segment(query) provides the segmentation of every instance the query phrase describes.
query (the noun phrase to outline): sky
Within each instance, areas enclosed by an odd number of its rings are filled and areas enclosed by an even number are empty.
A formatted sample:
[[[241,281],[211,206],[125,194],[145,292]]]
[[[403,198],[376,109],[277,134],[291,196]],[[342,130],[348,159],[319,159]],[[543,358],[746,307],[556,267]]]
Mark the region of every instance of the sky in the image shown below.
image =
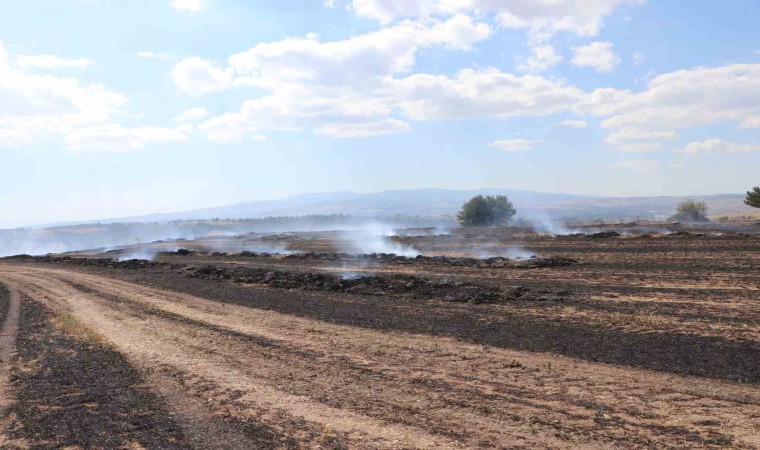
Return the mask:
[[[468,189],[491,187],[616,196],[695,195],[744,192],[760,182],[760,1],[548,0],[36,0],[0,3],[0,227],[177,211],[314,192],[433,188]]]

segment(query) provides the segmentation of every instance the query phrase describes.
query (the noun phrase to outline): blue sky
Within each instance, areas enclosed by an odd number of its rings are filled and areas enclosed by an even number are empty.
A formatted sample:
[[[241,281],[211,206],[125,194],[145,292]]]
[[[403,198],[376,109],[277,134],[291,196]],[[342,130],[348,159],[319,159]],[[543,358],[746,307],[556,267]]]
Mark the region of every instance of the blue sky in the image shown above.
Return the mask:
[[[39,0],[0,3],[0,209],[0,226],[173,211],[319,191],[497,187],[608,195],[692,195],[744,191],[760,182],[760,2],[748,0],[713,1],[567,0],[422,0],[411,2],[392,0],[136,0],[117,2],[101,0]]]

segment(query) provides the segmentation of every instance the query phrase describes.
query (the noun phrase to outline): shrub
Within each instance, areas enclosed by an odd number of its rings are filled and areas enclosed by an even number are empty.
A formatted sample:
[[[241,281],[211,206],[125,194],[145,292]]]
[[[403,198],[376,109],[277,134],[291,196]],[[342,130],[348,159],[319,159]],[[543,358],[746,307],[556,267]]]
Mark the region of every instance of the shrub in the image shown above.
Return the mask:
[[[516,213],[516,211],[513,205],[506,196],[489,196],[477,195],[464,204],[457,215],[457,219],[462,226],[467,227],[477,227],[500,226],[507,225]]]
[[[744,203],[749,206],[756,208],[760,208],[760,187],[755,187],[750,191],[748,191]]]
[[[690,200],[681,201],[677,206],[675,215],[670,218],[670,220],[689,222],[702,222],[709,221],[707,216],[708,210],[707,204],[703,201]]]

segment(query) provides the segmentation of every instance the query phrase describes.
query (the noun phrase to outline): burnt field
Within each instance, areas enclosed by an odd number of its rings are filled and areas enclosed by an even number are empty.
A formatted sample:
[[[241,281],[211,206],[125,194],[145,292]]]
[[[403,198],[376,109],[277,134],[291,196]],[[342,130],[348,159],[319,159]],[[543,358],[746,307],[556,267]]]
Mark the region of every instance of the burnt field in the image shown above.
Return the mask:
[[[5,319],[4,364],[3,398],[5,439],[9,448],[56,448],[67,445],[160,448],[321,448],[686,447],[758,448],[760,432],[760,226],[750,223],[737,227],[714,225],[700,228],[620,225],[577,230],[556,237],[520,229],[401,230],[381,236],[346,232],[283,233],[169,242],[42,257],[19,256],[0,260],[0,311]],[[71,416],[82,426],[72,434]],[[54,413],[70,407],[71,415]]]

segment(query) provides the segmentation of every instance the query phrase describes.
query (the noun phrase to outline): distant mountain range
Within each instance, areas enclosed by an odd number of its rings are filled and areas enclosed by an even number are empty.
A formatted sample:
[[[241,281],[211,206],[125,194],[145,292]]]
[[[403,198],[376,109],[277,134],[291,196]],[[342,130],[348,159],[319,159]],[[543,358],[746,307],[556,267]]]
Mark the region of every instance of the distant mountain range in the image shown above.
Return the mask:
[[[453,216],[465,201],[477,194],[506,195],[514,203],[520,217],[530,218],[541,217],[599,218],[608,219],[662,219],[672,214],[678,202],[688,198],[702,199],[708,203],[711,215],[729,214],[752,211],[742,203],[744,196],[740,194],[726,194],[684,197],[673,196],[653,197],[611,197],[550,193],[525,190],[503,189],[456,190],[434,189],[418,189],[414,190],[393,190],[375,193],[336,192],[299,195],[278,200],[256,201],[174,213],[166,213],[87,222],[113,223],[118,222],[154,222],[222,218],[233,219],[324,214],[342,214],[368,217],[417,216]]]
[[[253,232],[360,229],[379,224],[398,228],[435,226],[444,228],[455,226],[454,216],[464,202],[477,194],[506,195],[513,201],[520,217],[530,220],[538,226],[550,231],[556,222],[552,219],[570,218],[611,220],[664,219],[673,213],[677,203],[686,197],[653,197],[619,198],[501,189],[486,189],[467,191],[425,189],[389,191],[371,194],[344,192],[302,195],[271,201],[249,202],[191,211],[51,225],[0,231],[0,255],[58,253],[85,249],[102,248],[167,239],[192,239],[214,235],[238,235]],[[695,197],[706,201],[713,215],[752,211],[742,203],[743,195],[727,194]],[[200,220],[217,219],[253,219],[244,221]]]

